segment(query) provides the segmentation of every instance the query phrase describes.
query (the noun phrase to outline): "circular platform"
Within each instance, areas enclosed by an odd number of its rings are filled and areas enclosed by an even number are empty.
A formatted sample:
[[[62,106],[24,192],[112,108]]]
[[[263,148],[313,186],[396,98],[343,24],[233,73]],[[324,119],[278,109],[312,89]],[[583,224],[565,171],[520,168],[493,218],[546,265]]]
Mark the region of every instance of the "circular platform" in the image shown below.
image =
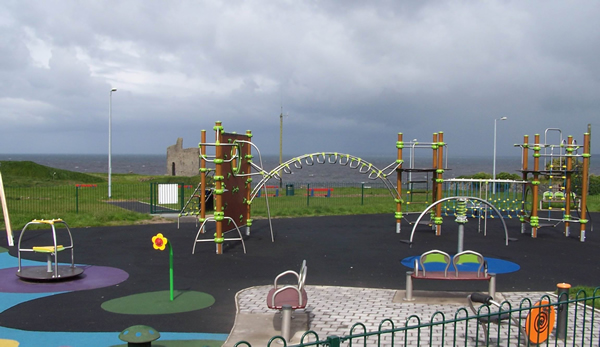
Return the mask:
[[[485,257],[483,258],[487,261],[488,267],[488,273],[502,274],[514,272],[520,270],[520,266],[513,262],[501,259]],[[414,261],[419,259],[421,256],[411,256],[405,258],[401,260],[401,264],[409,268],[414,268]],[[444,271],[445,265],[441,263],[429,263],[426,271]],[[477,271],[477,264],[465,264],[463,265],[459,265],[459,270],[466,271]],[[450,271],[455,271],[452,267]]]
[[[129,277],[128,273],[120,269],[111,267],[100,266],[80,265],[85,272],[77,277],[56,281],[38,281],[22,279],[14,275],[19,268],[15,267],[0,269],[0,293],[39,293],[62,292],[86,290],[101,288],[117,285],[125,281]],[[23,269],[29,267],[21,267]]]
[[[59,281],[69,279],[81,275],[84,271],[82,268],[72,267],[68,265],[62,266],[57,266],[57,271],[58,277],[54,277],[54,272],[47,272],[48,268],[45,266],[36,266],[22,267],[21,271],[17,271],[16,275],[22,279],[26,280],[37,281]]]

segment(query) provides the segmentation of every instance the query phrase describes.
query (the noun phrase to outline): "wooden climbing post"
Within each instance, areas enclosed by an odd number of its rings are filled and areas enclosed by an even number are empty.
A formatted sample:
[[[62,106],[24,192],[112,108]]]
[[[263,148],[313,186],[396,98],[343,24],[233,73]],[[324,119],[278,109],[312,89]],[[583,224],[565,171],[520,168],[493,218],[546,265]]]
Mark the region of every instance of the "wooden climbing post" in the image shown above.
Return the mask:
[[[221,144],[222,126],[220,121],[217,121],[214,128],[215,132],[215,173],[214,177],[215,183],[215,190],[214,192],[216,204],[214,214],[214,218],[216,222],[216,232],[215,236],[216,250],[216,254],[222,254],[222,244],[224,240],[223,233],[223,226],[224,212],[222,196],[224,192],[223,181],[223,150]]]
[[[436,192],[437,194],[436,201],[442,200],[443,171],[444,173],[443,155],[444,151],[443,132],[438,132],[437,153],[437,166],[435,174],[435,183],[437,187]],[[441,204],[436,205],[436,217],[438,221],[436,224],[436,235],[441,235],[441,223],[442,219],[441,214]]]
[[[246,234],[249,235],[252,222],[251,215],[251,206],[250,202],[251,200],[252,184],[252,180],[249,176],[245,181],[246,187],[246,195],[244,201],[245,205],[247,230]],[[244,174],[250,174],[252,158],[251,147],[248,143],[245,147],[244,153],[240,154],[242,156],[241,160],[246,164],[241,166],[247,168],[248,172],[244,172]],[[246,130],[246,136],[248,137],[248,141],[251,142],[252,134],[251,130]]]
[[[397,152],[397,164],[400,164],[396,170],[397,174],[397,187],[396,210],[395,216],[396,222],[396,233],[400,233],[401,229],[402,211],[402,176],[403,154],[403,149],[404,145],[403,140],[403,134],[398,132],[397,144],[396,142]]]
[[[587,217],[587,199],[589,176],[588,178],[589,170],[589,163],[591,155],[590,152],[590,134],[585,132],[584,137],[584,148],[582,156],[583,160],[582,185],[581,183],[582,190],[581,195],[581,215],[585,218],[580,220],[580,241],[585,242],[586,225],[589,221],[585,217]]]
[[[532,210],[530,220],[530,224],[532,228],[531,236],[536,239],[537,235],[537,232],[539,225],[538,207],[539,197],[539,175],[540,167],[539,169],[540,148],[540,135],[535,133],[534,138],[534,148],[533,146],[534,154],[533,153],[534,161],[534,168],[532,184],[533,186],[533,199]]]

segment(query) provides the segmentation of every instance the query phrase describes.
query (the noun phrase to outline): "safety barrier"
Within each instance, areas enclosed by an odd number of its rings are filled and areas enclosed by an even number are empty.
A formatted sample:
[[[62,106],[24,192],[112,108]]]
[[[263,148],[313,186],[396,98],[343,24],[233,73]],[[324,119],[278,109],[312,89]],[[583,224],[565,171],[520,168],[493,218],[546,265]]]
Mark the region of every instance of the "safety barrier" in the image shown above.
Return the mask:
[[[91,213],[116,211],[120,209],[135,210],[142,213],[159,213],[180,209],[181,202],[166,205],[155,203],[153,212],[151,210],[151,198],[157,198],[158,188],[155,183],[142,182],[124,184],[112,183],[112,199],[107,198],[107,183],[100,183],[93,187],[69,185],[57,186],[16,187],[5,186],[6,200],[12,223],[16,221],[13,215],[20,215],[23,224],[14,227],[21,228],[27,221],[44,216],[51,218],[65,216],[65,213]],[[286,192],[276,199],[270,199],[269,203],[273,212],[277,214],[279,210],[289,213],[295,209],[303,210],[309,207],[318,213],[319,209],[326,207],[339,209],[350,208],[354,210],[358,205],[365,209],[360,213],[394,213],[395,203],[385,186],[379,182],[359,183],[335,183],[319,182],[313,183],[285,182]],[[331,198],[311,197],[304,194],[294,194],[312,187],[331,188],[336,192]],[[408,212],[415,211],[422,211],[426,205],[417,203],[425,200],[425,196],[415,196],[413,202],[406,206]],[[255,215],[265,215],[265,202],[262,198],[254,200],[252,208]],[[178,196],[184,200],[190,197],[194,190],[190,184],[177,188],[185,191]],[[590,206],[600,203],[600,194],[588,196],[588,201]]]
[[[307,194],[308,194],[312,197],[318,196],[325,197],[331,197],[331,193],[333,192],[333,188],[308,188],[307,190]]]
[[[258,191],[257,197],[261,197],[263,191],[266,191],[268,197],[279,197],[279,186],[271,185],[267,186],[266,186],[262,189]]]
[[[352,325],[347,336],[332,335],[322,338],[314,331],[306,331],[300,339],[300,343],[293,346],[326,346],[333,347],[358,345],[369,346],[499,346],[537,345],[533,340],[541,341],[540,337],[545,337],[541,345],[548,346],[598,346],[600,342],[600,316],[592,306],[600,301],[600,286],[591,295],[580,290],[572,300],[562,294],[560,298],[554,295],[543,295],[539,301],[524,297],[518,304],[502,302],[500,311],[496,311],[487,306],[481,306],[475,315],[466,308],[457,309],[452,317],[448,317],[441,311],[434,312],[428,322],[414,313],[398,326],[392,319],[382,319],[376,331],[367,331],[365,323],[357,323]],[[518,324],[506,325],[496,325],[488,324],[484,330],[479,321],[491,321],[500,316],[512,318]],[[286,343],[281,336],[273,336],[266,345],[270,347],[280,346]],[[253,346],[246,341],[239,341],[233,346]],[[556,319],[552,319],[546,314],[554,310],[558,313]]]
[[[193,185],[176,185],[179,195],[178,201],[173,204],[158,204],[158,184],[146,182],[142,183],[112,184],[112,196],[109,200],[107,194],[108,190],[107,184],[84,184],[55,186],[19,187],[5,187],[5,192],[8,209],[12,218],[12,214],[23,215],[23,220],[29,220],[47,215],[52,217],[63,216],[67,213],[96,213],[102,211],[111,211],[121,209],[133,210],[143,213],[157,213],[179,209],[183,200],[193,192]]]

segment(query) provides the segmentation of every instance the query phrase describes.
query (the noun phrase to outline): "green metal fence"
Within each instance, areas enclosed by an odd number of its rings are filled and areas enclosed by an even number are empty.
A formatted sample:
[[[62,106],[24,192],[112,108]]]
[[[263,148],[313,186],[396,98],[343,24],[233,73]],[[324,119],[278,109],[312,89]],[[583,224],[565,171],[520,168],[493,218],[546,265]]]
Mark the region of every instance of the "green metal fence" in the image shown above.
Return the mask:
[[[182,211],[186,203],[195,191],[196,187],[192,185],[165,183],[151,183],[149,192],[150,196],[150,214],[165,213],[176,213]]]
[[[161,184],[155,183],[128,183],[126,184],[111,184],[111,198],[108,197],[108,184],[83,184],[42,187],[5,187],[5,195],[10,213],[39,215],[44,214],[79,213],[91,213],[101,211],[108,211],[121,208],[142,213],[150,213],[179,212],[182,208],[184,203],[194,191],[195,187],[190,185],[176,184],[176,202],[160,203],[160,193]]]
[[[260,191],[260,195],[255,198],[252,204],[253,215],[266,215],[266,206],[265,193],[268,197],[268,203],[271,211],[274,215],[283,214],[289,214],[295,211],[312,211],[316,212],[330,210],[342,210],[346,208],[351,208],[355,211],[364,210],[365,213],[394,213],[396,205],[394,198],[383,184],[378,182],[360,183],[308,183],[288,182],[280,187],[271,186]]]
[[[499,310],[485,305],[480,306],[475,312],[466,308],[460,308],[450,317],[440,311],[436,311],[428,320],[422,319],[416,314],[411,315],[403,322],[395,323],[393,319],[383,319],[375,331],[368,331],[363,323],[354,324],[346,336],[329,336],[322,338],[314,331],[309,331],[303,334],[299,343],[293,346],[328,346],[332,347],[345,346],[520,346],[600,346],[600,312],[593,308],[600,303],[600,286],[590,295],[581,290],[570,300],[565,294],[560,297],[552,295],[545,295],[535,302],[530,298],[526,298],[516,305],[504,302]],[[268,341],[267,346],[287,346],[286,341],[280,336],[275,336]],[[481,324],[481,322],[498,320],[502,316],[502,324]],[[247,341],[239,341],[234,346],[252,346]]]
[[[70,213],[85,213],[95,211],[109,210],[115,208],[110,202],[140,201],[149,203],[149,190],[147,182],[146,184],[112,184],[112,199],[108,198],[108,188],[106,184],[86,184],[44,187],[9,187],[5,188],[6,199],[10,213],[32,213],[36,214],[69,212]]]
[[[10,213],[39,215],[48,214],[59,216],[63,213],[91,213],[101,211],[112,211],[121,208],[149,214],[181,211],[185,203],[195,191],[195,186],[178,184],[176,189],[178,194],[177,201],[164,203],[160,199],[162,185],[170,186],[170,184],[143,183],[112,184],[112,196],[109,200],[107,195],[108,189],[107,184],[86,184],[40,187],[4,187]],[[268,188],[263,194],[269,194],[269,204],[272,215],[295,215],[299,211],[298,215],[303,215],[308,211],[312,214],[334,212],[352,208],[352,212],[377,213],[393,213],[396,207],[394,199],[384,185],[378,182],[344,184],[320,183],[303,183],[289,182],[278,188]],[[406,200],[402,211],[422,211],[429,202],[430,196],[425,195],[421,196],[413,195],[410,201]],[[266,216],[266,202],[263,196],[255,198],[252,205],[253,215]],[[589,203],[600,203],[600,195],[589,196]]]

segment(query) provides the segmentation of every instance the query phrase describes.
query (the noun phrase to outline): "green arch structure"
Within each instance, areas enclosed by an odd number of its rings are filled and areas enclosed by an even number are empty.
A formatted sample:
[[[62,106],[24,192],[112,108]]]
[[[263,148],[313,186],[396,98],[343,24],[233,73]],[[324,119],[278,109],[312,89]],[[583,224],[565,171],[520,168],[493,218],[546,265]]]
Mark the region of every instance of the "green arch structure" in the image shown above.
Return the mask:
[[[295,168],[297,170],[302,169],[303,165],[310,166],[317,164],[338,164],[359,170],[360,174],[366,174],[370,180],[380,179],[384,184],[394,199],[400,199],[398,192],[388,177],[396,172],[396,169],[403,163],[398,161],[394,162],[382,169],[379,169],[371,163],[353,155],[335,152],[316,152],[318,153],[305,154],[291,159],[281,164],[269,172],[263,172],[263,177],[251,192],[251,197],[250,201],[253,201],[262,187],[272,178],[281,179],[280,172],[291,174]]]

